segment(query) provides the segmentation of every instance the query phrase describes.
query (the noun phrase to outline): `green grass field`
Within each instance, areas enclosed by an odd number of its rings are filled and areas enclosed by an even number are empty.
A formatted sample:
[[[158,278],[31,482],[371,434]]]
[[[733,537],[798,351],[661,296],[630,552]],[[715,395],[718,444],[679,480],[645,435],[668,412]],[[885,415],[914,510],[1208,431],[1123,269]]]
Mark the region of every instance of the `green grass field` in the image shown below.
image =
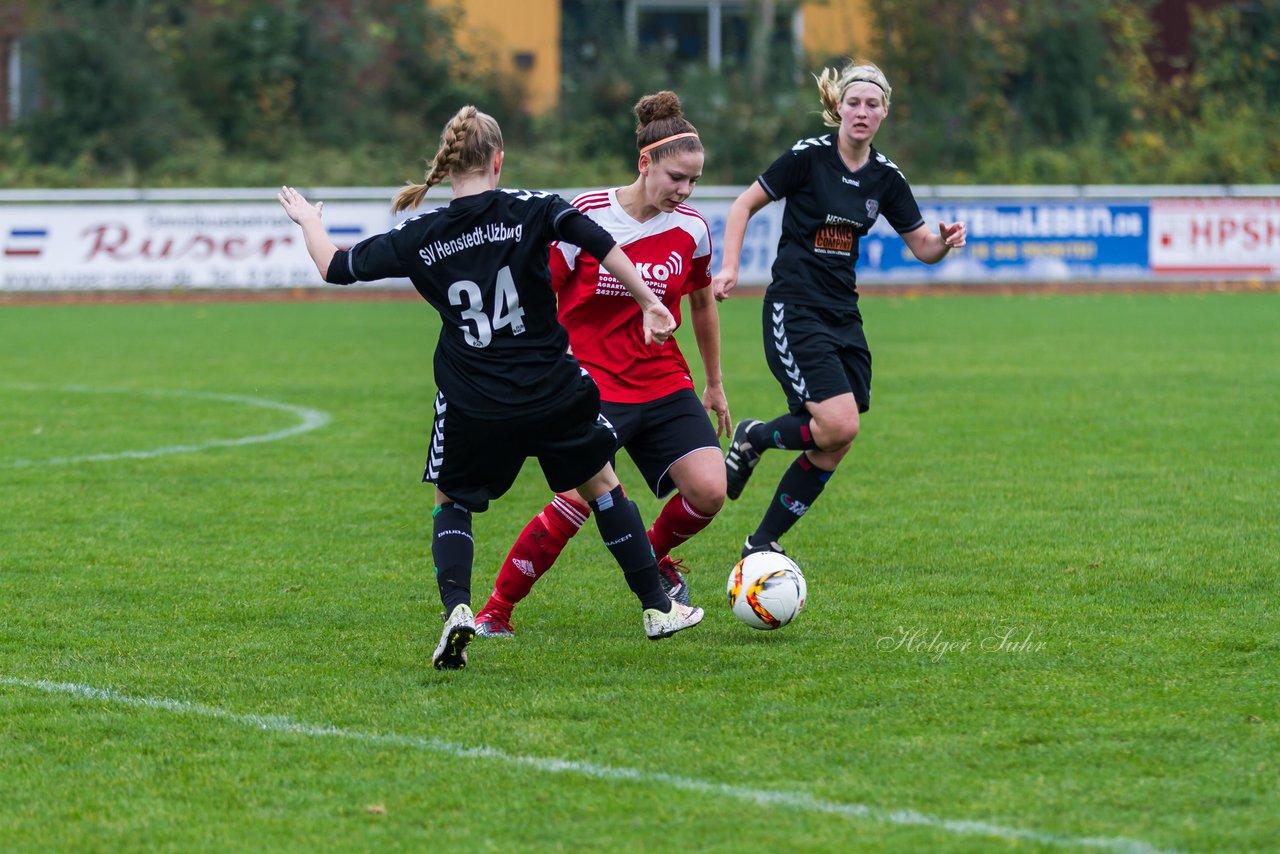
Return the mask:
[[[808,575],[810,602],[797,623],[769,634],[739,625],[724,605],[724,580],[791,454],[768,453],[744,496],[682,550],[704,625],[658,645],[644,640],[638,608],[593,529],[585,530],[519,611],[515,641],[476,640],[467,671],[437,674],[428,663],[441,625],[429,554],[431,490],[419,483],[430,423],[435,316],[420,302],[7,307],[0,312],[0,849],[7,851],[445,851],[1251,851],[1280,850],[1280,402],[1280,296],[1273,294],[868,298],[863,307],[876,362],[874,404],[851,456],[786,544]],[[758,300],[738,299],[722,305],[727,385],[735,417],[778,415],[782,396],[763,365]],[[475,597],[481,603],[510,541],[548,496],[533,464],[502,503],[478,519]],[[659,507],[625,459],[618,468],[649,522]]]

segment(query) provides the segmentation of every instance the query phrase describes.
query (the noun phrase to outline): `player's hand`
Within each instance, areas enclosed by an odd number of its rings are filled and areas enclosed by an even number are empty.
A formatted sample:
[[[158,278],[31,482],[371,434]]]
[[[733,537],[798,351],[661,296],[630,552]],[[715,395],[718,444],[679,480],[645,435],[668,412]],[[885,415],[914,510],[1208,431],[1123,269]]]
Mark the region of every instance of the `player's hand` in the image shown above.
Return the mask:
[[[736,287],[738,280],[738,271],[722,268],[713,278],[711,283],[712,293],[717,301],[722,301],[727,298],[732,290]]]
[[[944,222],[939,222],[939,233],[944,246],[948,249],[963,247],[966,243],[966,228],[963,222],[959,222],[949,225]]]
[[[666,342],[675,331],[676,325],[674,318],[666,307],[659,301],[655,300],[652,304],[643,310],[643,320],[644,340],[647,345],[651,344],[660,346]]]
[[[276,196],[279,202],[291,220],[300,225],[313,216],[318,221],[322,216],[324,202],[319,202],[313,205],[300,193],[295,189],[284,185]]]
[[[732,436],[732,421],[726,395],[724,391],[723,385],[714,385],[708,384],[702,397],[703,406],[716,423],[718,436]]]

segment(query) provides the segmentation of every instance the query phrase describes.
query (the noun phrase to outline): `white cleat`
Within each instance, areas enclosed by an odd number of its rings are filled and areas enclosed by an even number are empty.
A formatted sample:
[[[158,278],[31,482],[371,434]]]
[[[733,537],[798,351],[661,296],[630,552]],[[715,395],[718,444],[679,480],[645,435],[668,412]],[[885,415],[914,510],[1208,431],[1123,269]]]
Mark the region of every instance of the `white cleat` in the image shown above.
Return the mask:
[[[473,615],[468,605],[459,603],[445,622],[440,641],[432,656],[432,664],[435,669],[461,669],[467,665],[467,648],[476,633],[476,629]]]
[[[680,631],[697,625],[702,621],[704,614],[702,608],[686,606],[673,599],[670,612],[664,613],[656,609],[644,609],[643,617],[646,634],[650,640],[659,640],[670,636]]]

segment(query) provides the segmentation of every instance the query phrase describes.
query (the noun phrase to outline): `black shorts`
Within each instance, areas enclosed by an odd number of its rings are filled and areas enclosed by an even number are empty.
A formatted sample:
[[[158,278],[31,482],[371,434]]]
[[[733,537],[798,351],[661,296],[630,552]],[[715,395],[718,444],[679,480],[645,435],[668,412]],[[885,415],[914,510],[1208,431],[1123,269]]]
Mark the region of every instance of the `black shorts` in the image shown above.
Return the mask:
[[[765,300],[763,309],[763,337],[767,364],[786,394],[790,410],[797,414],[803,411],[807,401],[821,402],[852,391],[860,412],[866,412],[870,406],[872,363],[860,316],[856,311],[844,311]]]
[[[580,373],[579,384],[563,402],[552,409],[529,416],[516,412],[501,420],[478,419],[450,409],[442,394],[437,394],[432,440],[422,481],[434,483],[447,497],[476,514],[486,510],[490,501],[499,498],[510,489],[527,458],[537,457],[551,490],[561,492],[577,488],[592,478],[610,461],[616,449],[615,435],[601,415],[598,388],[585,372]]]
[[[684,389],[653,401],[637,404],[603,402],[600,409],[616,431],[619,447],[625,448],[656,497],[663,498],[676,488],[668,471],[678,461],[694,451],[704,448],[720,449],[718,437],[701,402],[693,390]]]

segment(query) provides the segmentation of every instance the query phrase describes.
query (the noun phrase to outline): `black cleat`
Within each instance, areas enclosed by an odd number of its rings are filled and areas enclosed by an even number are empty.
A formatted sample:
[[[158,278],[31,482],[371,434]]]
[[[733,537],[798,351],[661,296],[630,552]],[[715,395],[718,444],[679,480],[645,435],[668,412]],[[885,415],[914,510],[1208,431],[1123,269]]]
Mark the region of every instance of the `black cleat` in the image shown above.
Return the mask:
[[[757,545],[752,543],[749,535],[744,544],[741,555],[743,559],[752,553],[769,552],[780,554],[785,556],[786,552],[778,542],[772,541]]]
[[[739,422],[735,427],[725,458],[727,481],[727,496],[732,500],[738,500],[753,470],[759,462],[761,453],[755,449],[747,439],[747,434],[753,427],[762,423],[757,420],[746,419]]]
[[[658,562],[660,580],[663,590],[672,600],[687,606],[690,605],[690,590],[688,584],[683,575],[686,571],[682,560],[668,556],[661,558]]]

